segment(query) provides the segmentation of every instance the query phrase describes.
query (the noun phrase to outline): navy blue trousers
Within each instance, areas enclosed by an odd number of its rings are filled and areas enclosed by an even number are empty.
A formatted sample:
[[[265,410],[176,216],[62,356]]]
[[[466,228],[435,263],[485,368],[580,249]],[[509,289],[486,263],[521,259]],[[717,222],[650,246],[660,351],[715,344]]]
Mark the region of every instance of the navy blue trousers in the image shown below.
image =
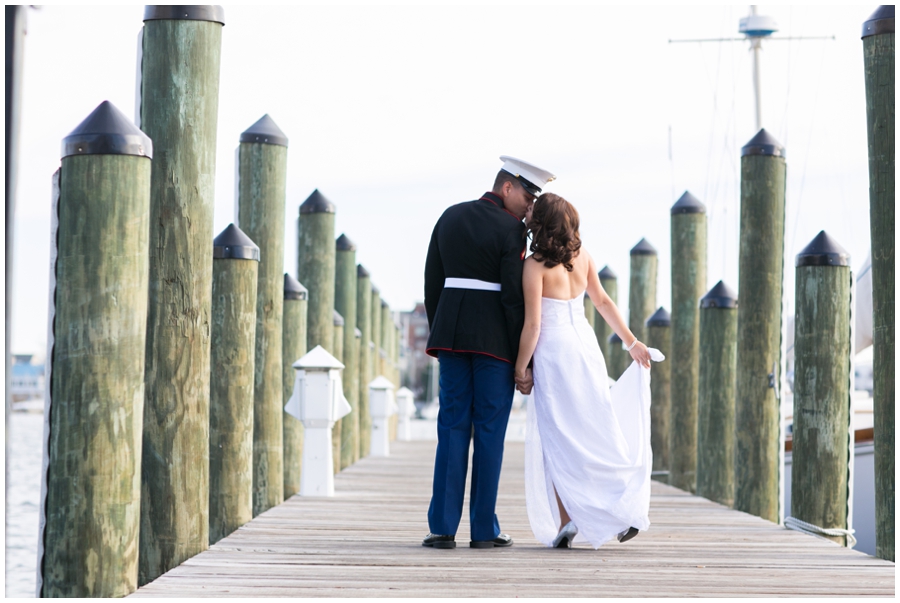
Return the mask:
[[[470,500],[471,540],[492,540],[501,533],[495,510],[505,437],[514,391],[514,368],[512,364],[481,354],[440,351],[438,356],[440,364],[440,406],[437,426],[438,442],[434,471],[433,494],[428,513],[429,527],[432,534],[455,535],[462,515],[470,444],[474,433],[474,445]]]

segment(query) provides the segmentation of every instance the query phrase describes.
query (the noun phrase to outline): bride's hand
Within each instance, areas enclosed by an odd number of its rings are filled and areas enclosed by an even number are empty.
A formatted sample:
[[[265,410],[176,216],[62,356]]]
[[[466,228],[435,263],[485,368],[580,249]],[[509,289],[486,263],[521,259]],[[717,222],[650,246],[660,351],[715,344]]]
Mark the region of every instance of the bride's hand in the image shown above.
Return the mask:
[[[517,390],[524,395],[529,395],[533,386],[532,370],[527,368],[523,370],[516,370],[514,376],[516,387]]]
[[[646,368],[650,369],[650,360],[651,360],[649,351],[646,345],[639,340],[630,351],[630,354],[633,360],[637,362]]]

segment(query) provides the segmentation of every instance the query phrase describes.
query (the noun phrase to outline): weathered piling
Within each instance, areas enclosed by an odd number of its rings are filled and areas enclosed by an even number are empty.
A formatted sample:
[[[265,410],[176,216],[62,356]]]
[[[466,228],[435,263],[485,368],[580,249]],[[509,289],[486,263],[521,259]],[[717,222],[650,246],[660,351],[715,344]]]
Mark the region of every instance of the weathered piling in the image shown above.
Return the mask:
[[[382,375],[381,335],[382,334],[381,321],[382,317],[381,306],[381,301],[379,289],[373,285],[371,288],[372,294],[371,303],[372,337],[373,351],[372,349],[373,377],[374,378]]]
[[[647,332],[646,345],[659,350],[670,361],[658,363],[653,367],[651,383],[651,398],[653,402],[650,409],[651,427],[651,447],[653,458],[652,470],[662,477],[670,467],[670,440],[674,441],[671,432],[671,360],[672,334],[670,314],[661,306],[646,322]]]
[[[608,359],[610,367],[608,374],[611,378],[617,380],[627,368],[630,364],[631,359],[629,352],[624,350],[621,339],[617,334],[613,333],[607,340],[609,352]]]
[[[213,266],[211,332],[210,420],[209,435],[209,543],[213,544],[253,518],[254,449],[255,416],[254,407],[255,338],[258,326],[257,313],[258,271],[260,260],[260,248],[240,229],[232,223],[213,241]]]
[[[353,426],[356,431],[355,434],[356,439],[354,447],[351,451],[352,457],[351,463],[358,461],[360,457],[360,441],[361,435],[359,430],[363,419],[359,416],[361,404],[360,398],[359,385],[363,370],[361,364],[362,331],[357,327],[354,331],[353,354],[355,358],[356,370],[356,374],[353,378],[357,384],[357,406],[350,411],[357,416],[353,419]]]
[[[780,443],[780,423],[779,390],[781,377],[781,338],[786,164],[784,147],[763,129],[742,148],[741,169],[741,200],[739,268],[739,293],[741,302],[738,308],[736,401],[735,413],[736,431],[735,466],[735,508],[775,522],[779,519]]]
[[[5,354],[5,369],[6,383],[11,383],[12,374],[11,361],[11,337],[13,317],[12,303],[14,298],[14,286],[15,214],[19,176],[22,103],[23,55],[27,25],[27,15],[30,7],[26,5],[5,5],[6,41],[6,76],[5,99],[6,103],[5,172]],[[10,387],[5,387],[5,434],[4,447],[6,463],[6,475],[9,476],[10,448],[10,415],[12,411],[12,393]]]
[[[384,375],[393,382],[393,356],[392,352],[394,328],[392,313],[388,304],[382,299],[382,339],[381,341],[383,356]]]
[[[284,233],[288,139],[267,113],[240,135],[239,151],[238,212],[239,226],[260,247],[256,323],[254,393],[253,448],[253,512],[255,516],[284,501],[283,436],[283,420],[282,379],[284,363],[282,359],[283,315]]]
[[[395,387],[399,390],[402,385],[402,377],[400,369],[400,360],[402,353],[403,342],[402,341],[402,330],[401,325],[394,322],[394,330],[392,340],[392,359],[395,369]]]
[[[335,255],[334,235],[336,207],[316,189],[299,208],[298,235],[298,279],[309,289],[307,346],[311,351],[317,345],[322,345],[328,352],[333,352],[334,333]]]
[[[381,369],[379,374],[385,377],[393,383],[394,381],[394,365],[392,361],[392,342],[394,330],[393,325],[394,325],[390,308],[387,302],[381,299],[381,334],[379,355]],[[397,418],[395,414],[388,417],[389,441],[394,441],[396,433]]]
[[[605,358],[608,373],[611,366],[610,362],[609,339],[613,332],[610,326],[601,316],[596,316],[595,321],[594,328],[597,339]],[[607,294],[614,303],[617,303],[617,276],[607,265],[598,273],[601,285]]]
[[[791,516],[824,529],[848,529],[848,508],[849,447],[852,443],[850,427],[850,297],[852,280],[849,254],[822,230],[796,257],[795,318],[792,453]],[[841,544],[846,544],[844,536],[828,537]]]
[[[381,374],[389,378],[391,377],[391,365],[388,351],[391,345],[390,341],[392,332],[392,320],[389,306],[386,301],[381,299],[381,317],[380,321],[381,331],[381,336],[379,342],[379,353],[381,360]]]
[[[345,366],[342,377],[344,395],[351,407],[351,413],[342,418],[342,433],[340,463],[343,469],[359,459],[359,353],[357,347],[357,286],[356,245],[343,233],[336,241],[335,309],[341,314],[344,320],[343,339],[343,354],[341,360]]]
[[[697,494],[725,505],[732,506],[734,502],[735,381],[736,377],[737,325],[737,295],[720,280],[700,301],[700,341],[698,407],[697,462]]]
[[[584,295],[583,302],[585,314],[587,320],[592,329],[596,328],[597,313],[592,301],[586,292]]]
[[[335,475],[341,470],[341,454],[343,431],[343,419],[335,420],[332,432],[332,458]],[[339,359],[343,357],[344,335],[344,320],[340,313],[335,310],[333,312],[334,337],[332,349],[334,357]]]
[[[145,584],[208,547],[209,501],[208,455],[210,352],[210,318],[213,267],[208,248],[212,239],[220,56],[224,11],[218,6],[146,6],[140,66],[140,125],[154,142],[156,154],[151,177],[149,290],[142,455],[142,483],[139,584]]]
[[[645,320],[653,313],[656,306],[656,292],[658,259],[656,249],[643,237],[630,251],[629,320],[629,328],[636,337],[643,342],[646,338]]]
[[[864,24],[862,33],[864,56],[869,166],[869,181],[873,306],[874,441],[875,449],[876,511],[876,556],[894,562],[895,532],[895,311],[894,303],[895,273],[895,105],[894,5],[880,6]]]
[[[51,365],[46,495],[43,507],[46,519],[42,536],[41,597],[110,597],[127,595],[137,588],[138,568],[137,549],[140,517],[141,449],[148,282],[149,217],[152,141],[106,100],[63,140],[58,203],[54,209],[58,222],[54,271],[52,341],[48,361]]]
[[[696,491],[699,358],[699,301],[706,290],[707,224],[706,207],[687,190],[671,208],[671,236],[672,344],[671,379],[679,385],[671,391],[671,418],[674,437],[670,466],[669,484],[690,492]]]
[[[397,325],[394,321],[394,313],[389,305],[385,304],[387,311],[387,328],[385,334],[387,341],[384,346],[385,364],[387,367],[387,376],[394,385],[394,391],[397,391],[397,384],[400,373],[397,367],[397,360],[394,353],[397,347]],[[397,439],[397,426],[399,419],[395,411],[387,422],[390,427],[390,436],[392,442]]]
[[[386,356],[389,362],[393,362],[393,353],[395,324],[393,318],[393,312],[387,302],[383,300],[382,302],[383,318],[382,322],[383,326],[383,348],[386,352]]]
[[[369,272],[360,263],[357,267],[357,325],[361,333],[361,337],[359,345],[359,383],[358,406],[359,438],[358,459],[369,455],[371,436],[371,417],[369,411],[368,385],[374,378],[372,367],[372,356],[370,344],[372,339],[371,280]]]
[[[288,401],[292,395],[295,379],[295,370],[292,365],[307,353],[307,314],[308,292],[302,284],[286,273],[284,277],[283,334],[283,400]],[[302,467],[303,435],[303,424],[297,418],[282,410],[283,414],[284,484],[284,497],[289,497],[299,492]]]

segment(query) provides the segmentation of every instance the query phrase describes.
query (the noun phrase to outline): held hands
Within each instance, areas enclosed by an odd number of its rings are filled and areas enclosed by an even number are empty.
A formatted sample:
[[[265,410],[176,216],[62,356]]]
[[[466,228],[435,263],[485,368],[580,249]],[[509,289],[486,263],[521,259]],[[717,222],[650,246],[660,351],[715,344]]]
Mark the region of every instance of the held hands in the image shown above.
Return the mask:
[[[650,369],[650,361],[651,359],[649,351],[646,345],[640,341],[636,341],[634,345],[629,352],[633,360],[637,362],[646,368]]]
[[[532,371],[529,367],[521,371],[517,369],[515,372],[514,378],[517,390],[524,395],[528,395],[531,393],[533,386],[533,378]]]

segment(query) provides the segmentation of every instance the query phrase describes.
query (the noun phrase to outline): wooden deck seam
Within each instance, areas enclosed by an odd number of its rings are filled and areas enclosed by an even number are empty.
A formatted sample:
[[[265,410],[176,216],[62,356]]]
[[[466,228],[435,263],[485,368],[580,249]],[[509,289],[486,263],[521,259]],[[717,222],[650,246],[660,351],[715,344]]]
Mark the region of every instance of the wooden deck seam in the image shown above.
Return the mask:
[[[458,549],[444,551],[426,549],[418,544],[426,532],[433,442],[394,442],[391,458],[366,458],[335,477],[335,498],[292,498],[266,512],[205,551],[130,596],[583,596],[592,594],[642,596],[894,596],[894,564],[793,531],[656,482],[652,483],[651,528],[628,544],[608,543],[596,551],[584,545],[568,551],[549,550],[533,540],[524,504],[524,457],[522,444],[507,444],[497,510],[502,526],[517,542],[511,549],[481,551],[468,548],[467,511],[457,534]]]

